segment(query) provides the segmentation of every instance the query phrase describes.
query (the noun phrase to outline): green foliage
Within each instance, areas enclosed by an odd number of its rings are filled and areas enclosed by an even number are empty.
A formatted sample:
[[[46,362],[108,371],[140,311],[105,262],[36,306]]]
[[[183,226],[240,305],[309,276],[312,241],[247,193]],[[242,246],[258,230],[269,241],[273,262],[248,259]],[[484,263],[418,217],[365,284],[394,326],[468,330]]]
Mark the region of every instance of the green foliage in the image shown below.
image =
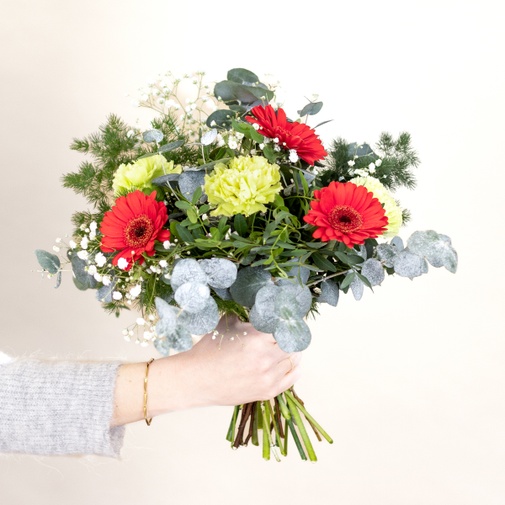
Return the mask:
[[[419,159],[411,144],[410,134],[403,132],[395,139],[388,133],[382,133],[376,145],[376,152],[367,144],[360,145],[353,143],[349,144],[342,138],[338,138],[332,142],[324,168],[318,175],[320,186],[326,186],[332,181],[347,182],[363,171],[376,178],[387,188],[393,191],[400,187],[415,188],[415,178],[412,170],[419,165]],[[370,172],[370,166],[373,162],[373,166]]]

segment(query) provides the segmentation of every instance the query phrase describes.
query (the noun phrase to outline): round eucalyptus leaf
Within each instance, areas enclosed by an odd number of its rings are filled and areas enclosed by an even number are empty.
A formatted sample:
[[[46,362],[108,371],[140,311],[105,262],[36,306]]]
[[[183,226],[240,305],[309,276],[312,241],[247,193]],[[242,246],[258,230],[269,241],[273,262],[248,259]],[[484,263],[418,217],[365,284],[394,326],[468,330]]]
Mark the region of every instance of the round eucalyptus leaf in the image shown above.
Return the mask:
[[[238,270],[237,278],[230,288],[231,295],[236,302],[246,307],[252,307],[254,304],[257,292],[263,287],[272,283],[272,277],[270,273],[261,267],[246,267]]]
[[[317,300],[322,303],[326,303],[332,306],[336,307],[338,303],[339,297],[339,287],[337,283],[331,279],[327,279],[321,283],[321,293]]]
[[[227,75],[227,79],[241,84],[251,85],[259,83],[259,79],[257,75],[250,71],[246,69],[242,68],[235,68],[228,71]]]
[[[453,273],[456,271],[458,258],[456,252],[451,244],[450,238],[445,235],[440,235],[436,232],[432,230],[426,231],[417,231],[412,234],[407,241],[407,246],[410,251],[423,257],[434,267],[438,268],[444,266]]]
[[[194,313],[183,311],[179,316],[178,321],[180,326],[185,328],[189,333],[196,335],[202,335],[214,330],[219,322],[220,317],[218,307],[216,303],[212,297],[209,297],[205,306],[201,311]]]
[[[55,274],[59,271],[61,264],[59,257],[52,253],[50,253],[44,250],[37,249],[35,252],[38,261],[40,265],[43,269],[51,274]]]
[[[366,277],[372,286],[380,285],[384,281],[385,275],[384,268],[380,261],[376,259],[370,258],[363,263],[361,269],[361,274]]]
[[[198,312],[204,309],[210,296],[210,289],[206,284],[195,282],[187,282],[178,287],[174,294],[174,298],[180,308],[185,311],[192,313]]]
[[[216,139],[217,137],[217,130],[214,128],[202,135],[200,143],[205,146],[212,144]]]
[[[173,269],[170,281],[172,287],[174,291],[187,282],[206,283],[207,281],[207,276],[200,266],[197,260],[190,258],[178,260]]]
[[[205,181],[205,171],[185,171],[180,174],[178,181],[180,190],[183,195],[190,201],[196,189],[204,185]]]
[[[95,289],[98,283],[94,277],[87,272],[87,268],[88,264],[86,260],[80,259],[75,253],[71,257],[71,263],[74,283],[78,289],[83,290],[91,289]]]
[[[413,253],[407,249],[405,249],[396,255],[393,261],[393,266],[394,270],[398,275],[412,279],[428,272],[428,265],[425,259],[418,255]]]
[[[359,275],[355,275],[350,285],[350,288],[354,297],[357,301],[361,300],[362,297],[364,292],[364,284],[362,280],[357,276]]]
[[[237,267],[233,262],[224,258],[212,258],[198,261],[200,266],[207,276],[207,282],[213,289],[225,289],[230,287],[235,281],[237,277]]]
[[[288,353],[295,352],[299,352],[305,350],[309,345],[311,341],[311,333],[307,324],[301,319],[294,319],[283,320],[278,323],[273,334],[273,335],[279,346],[282,350]]]
[[[154,142],[158,143],[162,141],[164,137],[164,135],[161,131],[156,129],[152,129],[143,133],[143,138],[145,142],[150,143]]]

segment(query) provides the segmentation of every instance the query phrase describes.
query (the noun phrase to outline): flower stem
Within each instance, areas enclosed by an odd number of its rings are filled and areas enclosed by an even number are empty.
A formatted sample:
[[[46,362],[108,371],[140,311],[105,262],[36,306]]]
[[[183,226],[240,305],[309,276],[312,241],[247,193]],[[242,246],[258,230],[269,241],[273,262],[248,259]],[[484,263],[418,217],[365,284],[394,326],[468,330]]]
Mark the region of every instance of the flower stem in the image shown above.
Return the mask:
[[[330,444],[334,442],[328,434],[307,411],[301,402],[293,395],[292,391],[286,391],[285,393],[286,397],[292,401],[295,405],[304,415],[310,423],[310,424],[314,426],[317,430]]]

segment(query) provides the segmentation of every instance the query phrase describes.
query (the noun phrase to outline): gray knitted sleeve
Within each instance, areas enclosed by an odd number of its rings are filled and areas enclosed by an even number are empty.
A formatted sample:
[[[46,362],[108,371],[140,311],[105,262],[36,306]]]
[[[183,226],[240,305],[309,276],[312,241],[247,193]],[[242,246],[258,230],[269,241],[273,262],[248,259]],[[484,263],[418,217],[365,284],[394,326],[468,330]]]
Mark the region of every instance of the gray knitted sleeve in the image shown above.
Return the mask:
[[[95,454],[103,456],[118,457],[124,437],[124,427],[109,427],[113,411],[114,390],[117,371],[120,363],[102,362],[72,362],[23,360],[0,363],[0,452],[51,455]]]

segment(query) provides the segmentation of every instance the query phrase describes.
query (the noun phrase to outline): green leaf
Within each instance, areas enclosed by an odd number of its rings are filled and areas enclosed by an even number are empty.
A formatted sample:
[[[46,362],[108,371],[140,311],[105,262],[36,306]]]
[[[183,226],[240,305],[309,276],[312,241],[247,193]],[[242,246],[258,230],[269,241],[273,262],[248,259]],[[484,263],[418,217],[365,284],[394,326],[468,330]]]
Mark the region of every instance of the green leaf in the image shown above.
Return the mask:
[[[276,327],[273,335],[279,346],[284,352],[290,353],[303,351],[308,347],[311,341],[311,334],[310,329],[303,319],[290,318],[281,320]]]
[[[248,231],[248,227],[247,222],[243,214],[236,214],[234,217],[234,221],[233,223],[234,229],[238,234],[242,236],[246,235]]]
[[[51,274],[56,274],[60,270],[61,264],[59,257],[54,254],[48,252],[44,250],[37,249],[35,252],[38,261],[40,265],[43,269]]]
[[[336,266],[321,254],[317,252],[314,252],[311,257],[312,257],[314,264],[318,267],[323,271],[328,272],[336,272],[337,270]]]
[[[345,290],[354,280],[356,276],[354,271],[351,271],[345,275],[343,282],[340,284],[340,288],[341,290]]]
[[[183,241],[187,243],[192,243],[194,242],[194,238],[190,231],[188,230],[180,224],[179,223],[175,223],[175,227],[177,232],[178,237]]]

